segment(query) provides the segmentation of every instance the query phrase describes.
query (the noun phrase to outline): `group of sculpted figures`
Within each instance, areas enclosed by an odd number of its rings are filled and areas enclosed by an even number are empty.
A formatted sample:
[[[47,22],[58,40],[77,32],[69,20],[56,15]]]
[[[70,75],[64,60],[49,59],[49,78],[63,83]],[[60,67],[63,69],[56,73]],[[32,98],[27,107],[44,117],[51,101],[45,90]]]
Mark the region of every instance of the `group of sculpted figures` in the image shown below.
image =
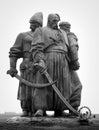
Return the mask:
[[[38,84],[44,84],[48,83],[48,80],[45,75],[41,73],[40,68],[40,66],[46,66],[47,71],[50,76],[55,83],[57,87],[61,93],[71,106],[76,110],[77,110],[80,105],[81,101],[81,97],[82,85],[79,78],[77,73],[76,70],[78,70],[80,66],[78,60],[78,49],[79,49],[77,36],[72,32],[70,30],[72,25],[68,22],[61,22],[60,20],[60,16],[57,14],[49,14],[47,24],[44,28],[43,25],[43,13],[41,12],[37,12],[31,17],[29,21],[30,25],[30,31],[26,32],[23,32],[18,35],[14,44],[10,49],[9,53],[10,65],[9,74],[13,77],[18,73],[17,68],[17,60],[20,58],[24,59],[20,65],[20,74],[22,78],[32,83]],[[67,108],[62,101],[55,92],[51,86],[47,87],[43,87],[42,89],[29,87],[25,84],[19,81],[18,95],[17,97],[20,102],[23,114],[21,115],[24,116],[44,116],[46,115],[46,111],[54,111],[54,116],[56,117],[60,116],[64,116],[65,114],[64,110],[68,110],[68,106]],[[69,115],[73,115],[73,112],[69,110]]]

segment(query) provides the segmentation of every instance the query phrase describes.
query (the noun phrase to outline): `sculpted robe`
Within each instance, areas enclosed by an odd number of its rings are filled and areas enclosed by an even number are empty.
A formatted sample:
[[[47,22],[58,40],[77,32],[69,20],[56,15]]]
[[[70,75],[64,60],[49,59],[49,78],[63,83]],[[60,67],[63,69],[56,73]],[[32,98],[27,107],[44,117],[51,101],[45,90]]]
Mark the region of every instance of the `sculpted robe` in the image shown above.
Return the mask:
[[[36,30],[34,35],[32,47],[32,55],[35,62],[37,62],[39,58],[44,60],[47,67],[47,71],[50,75],[53,80],[57,80],[57,84],[56,85],[57,87],[65,98],[69,102],[71,88],[70,87],[70,76],[69,67],[66,55],[67,55],[68,51],[65,41],[65,40],[60,30],[55,30],[48,27],[43,27],[45,28],[40,28]],[[40,89],[35,89],[34,92],[33,101],[34,99],[34,106],[35,110],[39,109],[48,110],[62,110],[66,109],[66,107],[62,101],[61,101],[57,95],[53,90],[51,86],[46,88]],[[48,83],[48,82],[47,78],[38,71],[36,73],[36,82],[39,83]]]

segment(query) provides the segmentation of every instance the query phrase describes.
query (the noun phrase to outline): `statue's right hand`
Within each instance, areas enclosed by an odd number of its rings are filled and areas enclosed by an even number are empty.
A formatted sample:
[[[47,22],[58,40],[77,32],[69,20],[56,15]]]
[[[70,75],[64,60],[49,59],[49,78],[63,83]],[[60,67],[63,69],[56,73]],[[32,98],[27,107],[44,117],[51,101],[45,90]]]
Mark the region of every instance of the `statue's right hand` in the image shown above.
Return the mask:
[[[12,77],[13,77],[19,72],[15,69],[17,68],[9,68],[11,69],[7,71],[7,75],[8,74]]]
[[[46,66],[44,60],[41,59],[41,61],[40,59],[38,63],[34,63],[34,67],[42,73],[42,70],[43,72],[46,68]]]

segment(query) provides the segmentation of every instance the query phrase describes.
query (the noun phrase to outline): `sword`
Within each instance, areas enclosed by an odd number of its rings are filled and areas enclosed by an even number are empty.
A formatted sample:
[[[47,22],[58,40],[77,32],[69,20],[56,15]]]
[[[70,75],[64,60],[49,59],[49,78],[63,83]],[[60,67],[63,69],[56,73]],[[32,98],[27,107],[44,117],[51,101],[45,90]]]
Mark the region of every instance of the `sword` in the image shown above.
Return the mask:
[[[72,111],[75,115],[79,116],[78,121],[82,124],[87,123],[85,124],[89,124],[90,123],[89,119],[91,118],[91,110],[87,107],[85,106],[80,108],[79,111],[77,111],[70,105],[66,99],[65,97],[64,99],[64,97],[56,86],[55,84],[52,84],[52,87],[54,91],[55,91],[58,96],[63,102],[66,106],[67,108],[68,106],[68,109]],[[49,82],[50,83],[53,83],[53,81],[51,77],[47,71],[46,70],[45,68],[43,71],[40,72],[45,75]],[[85,109],[83,108],[87,109],[86,112],[86,113],[81,112],[81,110]]]
[[[74,114],[79,116],[81,114],[73,108],[64,97],[56,86],[56,85],[51,83],[53,83],[53,81],[49,74],[45,69],[43,72],[43,73],[46,77],[48,80],[50,84],[51,84],[53,85],[51,85],[53,89],[56,93],[58,96],[66,106],[67,108],[68,106],[68,109],[72,111]]]
[[[56,83],[56,81],[55,81],[52,83],[38,84],[40,83],[32,83],[24,79],[20,76],[17,74],[13,77],[15,77],[17,79],[21,82],[30,87],[41,89],[41,88],[48,87],[51,85]],[[8,74],[10,74],[8,70],[7,73]]]
[[[68,109],[72,111],[75,115],[80,116],[80,113],[73,108],[64,97],[56,86],[56,85],[51,83],[53,83],[53,81],[51,77],[47,71],[47,69],[42,59],[40,63],[35,63],[35,66],[38,66],[39,68],[40,73],[45,75],[50,84],[51,84],[53,85],[51,85],[53,89],[56,93],[58,96],[66,106],[67,108],[68,106]]]

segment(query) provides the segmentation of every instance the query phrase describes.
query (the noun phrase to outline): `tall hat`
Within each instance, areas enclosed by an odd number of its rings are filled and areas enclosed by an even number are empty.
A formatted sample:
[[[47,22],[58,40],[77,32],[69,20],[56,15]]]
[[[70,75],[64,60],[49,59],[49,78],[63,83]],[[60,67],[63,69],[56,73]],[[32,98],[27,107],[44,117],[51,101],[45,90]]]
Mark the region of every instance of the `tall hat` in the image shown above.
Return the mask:
[[[71,26],[72,25],[68,22],[60,22],[59,25],[60,27],[64,27],[63,26],[67,28],[70,28]]]
[[[43,13],[42,12],[38,12],[36,13],[30,18],[29,23],[36,22],[38,22],[42,27],[43,23]]]

